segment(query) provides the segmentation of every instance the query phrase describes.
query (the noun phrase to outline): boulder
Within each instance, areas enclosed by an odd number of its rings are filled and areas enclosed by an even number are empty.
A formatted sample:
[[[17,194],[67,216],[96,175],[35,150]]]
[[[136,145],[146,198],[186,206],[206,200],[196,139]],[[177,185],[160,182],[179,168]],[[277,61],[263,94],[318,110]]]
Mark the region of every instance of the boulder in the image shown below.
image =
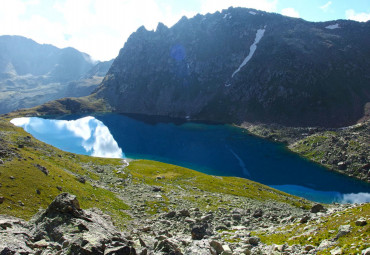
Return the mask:
[[[179,211],[179,215],[183,217],[190,217],[190,212],[188,210],[184,209]]]
[[[210,246],[215,250],[217,254],[221,254],[224,250],[224,249],[221,243],[217,242],[219,241],[212,240],[210,243]]]
[[[196,240],[192,242],[191,243],[189,247],[187,247],[184,253],[186,255],[217,255],[216,251],[211,247],[208,240],[204,239],[205,240]]]
[[[167,213],[166,212],[165,217],[170,218],[172,218],[176,216],[176,212],[175,211],[171,211]]]
[[[325,212],[325,209],[323,205],[319,204],[315,204],[313,207],[312,205],[311,212],[312,213]]]
[[[49,215],[56,214],[70,214],[76,217],[78,217],[82,215],[82,211],[80,207],[79,202],[75,196],[68,193],[63,193],[58,195],[48,207],[45,212],[45,213]]]
[[[361,255],[370,255],[370,246],[369,248],[362,250],[362,251]]]
[[[222,247],[224,251],[220,254],[223,255],[232,255],[233,253],[230,247],[228,246],[230,245],[223,245]]]
[[[343,253],[342,249],[338,247],[335,248],[330,251],[331,255],[342,255]]]
[[[209,225],[207,224],[197,224],[199,225],[195,225],[191,230],[191,235],[193,240],[199,240],[203,239],[205,235],[209,235],[211,234],[209,229]]]
[[[356,220],[355,224],[357,225],[355,226],[364,226],[368,223],[367,222],[365,218],[361,218],[357,220]]]
[[[136,255],[136,251],[133,247],[125,246],[120,246],[122,247],[117,247],[109,248],[105,250],[104,255]]]
[[[178,245],[174,239],[169,238],[158,242],[160,243],[156,246],[155,251],[160,252],[167,254],[180,255],[182,255],[181,251],[178,246]]]
[[[30,228],[30,235],[33,242],[38,242],[41,240],[47,240],[55,243],[61,247],[61,254],[115,254],[124,254],[131,255],[136,254],[135,249],[130,247],[129,243],[119,231],[114,227],[110,217],[104,214],[98,209],[93,208],[88,210],[82,210],[76,196],[66,193],[62,193],[56,197],[46,210],[40,212],[33,217],[29,222]],[[50,245],[46,248],[49,249]]]
[[[310,216],[306,215],[305,216],[301,218],[300,223],[302,224],[306,223],[310,220]]]
[[[77,179],[80,183],[85,184],[86,182],[86,178],[82,176],[79,176]]]
[[[233,220],[237,221],[241,221],[241,217],[242,218],[240,214],[233,214],[232,216]]]
[[[253,217],[257,218],[262,217],[263,213],[262,209],[258,209],[253,213]]]
[[[152,189],[153,192],[158,192],[162,191],[162,188],[158,186],[153,186]]]
[[[350,225],[341,225],[338,230],[338,232],[335,238],[335,239],[339,239],[339,238],[348,234],[351,232],[352,228]]]
[[[49,172],[46,167],[42,166],[38,164],[33,165],[36,167],[47,176],[48,176]]]
[[[252,246],[257,246],[259,244],[260,240],[260,238],[256,236],[253,236],[248,239],[249,244],[254,245]]]

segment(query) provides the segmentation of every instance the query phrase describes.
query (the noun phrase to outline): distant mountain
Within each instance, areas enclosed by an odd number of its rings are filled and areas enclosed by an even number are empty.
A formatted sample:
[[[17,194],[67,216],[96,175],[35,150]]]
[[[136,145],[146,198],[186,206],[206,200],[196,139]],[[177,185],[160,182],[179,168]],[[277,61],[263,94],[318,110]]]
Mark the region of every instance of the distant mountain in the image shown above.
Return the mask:
[[[112,61],[102,62],[93,62],[90,56],[73,48],[68,48],[60,49],[51,45],[39,44],[32,40],[21,36],[0,36],[0,113],[8,112],[18,108],[31,107],[52,100],[68,96],[84,96],[90,94],[97,86],[105,75],[109,68]]]
[[[237,8],[230,8],[214,14],[198,15],[190,19],[184,17],[170,29],[160,23],[155,31],[147,31],[143,26],[132,34],[120,52],[95,95],[106,99],[115,112],[158,115],[233,123],[251,122],[276,123],[292,126],[342,126],[352,124],[364,116],[365,105],[370,101],[370,22],[362,23],[346,20],[341,20],[326,22],[312,22],[251,9]]]

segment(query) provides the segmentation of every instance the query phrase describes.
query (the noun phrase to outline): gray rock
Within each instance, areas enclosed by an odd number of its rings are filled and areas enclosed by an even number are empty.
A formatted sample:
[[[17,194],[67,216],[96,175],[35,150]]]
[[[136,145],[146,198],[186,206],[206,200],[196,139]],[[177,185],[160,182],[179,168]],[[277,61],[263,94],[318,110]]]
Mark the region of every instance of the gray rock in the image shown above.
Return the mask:
[[[310,219],[310,216],[306,215],[305,216],[301,218],[300,223],[305,224],[303,223],[307,223]]]
[[[79,202],[75,196],[68,193],[63,193],[58,195],[48,207],[45,212],[47,214],[70,214],[76,217],[80,216],[82,213],[82,211],[80,207]]]
[[[82,176],[79,176],[77,179],[80,183],[85,184],[86,182],[86,178]]]
[[[370,246],[369,248],[362,250],[362,251],[361,255],[370,255]]]
[[[310,245],[306,245],[304,248],[305,251],[310,251],[316,248],[314,247],[316,246]]]
[[[165,217],[170,218],[172,218],[176,216],[176,212],[175,211],[171,211],[167,213],[166,212]]]
[[[33,165],[36,167],[47,176],[48,176],[49,172],[46,167],[42,166],[38,164]]]
[[[202,216],[200,220],[204,222],[210,221],[213,217],[212,214],[208,214],[203,216]]]
[[[224,251],[220,254],[223,255],[232,255],[233,253],[230,247],[228,246],[230,245],[223,245],[222,247]]]
[[[217,254],[221,254],[224,250],[224,249],[221,243],[218,242],[214,240],[210,241],[210,246],[215,249],[215,250]]]
[[[184,220],[186,223],[193,224],[197,221],[191,218],[185,218],[185,220]]]
[[[253,217],[257,218],[262,217],[263,213],[262,209],[258,209],[253,213]]]
[[[205,235],[210,235],[209,225],[207,224],[198,224],[200,225],[195,225],[191,230],[191,235],[193,240],[199,240],[203,239]]]
[[[249,237],[248,241],[249,243],[250,244],[254,246],[257,246],[259,244],[260,240],[260,238],[256,236],[251,236],[253,237]]]
[[[158,186],[153,186],[152,189],[153,192],[158,192],[162,191],[162,188]]]
[[[139,238],[139,240],[141,247],[147,247],[147,246],[143,239],[141,238]]]
[[[337,244],[336,242],[328,240],[324,239],[326,240],[323,240],[320,244],[317,249],[319,250],[323,250],[331,247]]]
[[[315,204],[313,207],[312,205],[311,212],[312,213],[325,212],[325,209],[323,205],[319,204]]]
[[[348,234],[351,232],[352,228],[350,225],[341,225],[338,230],[338,232],[335,238],[335,239],[339,239],[339,238]]]
[[[176,244],[176,240],[168,238],[170,239],[161,240],[155,249],[155,251],[160,252],[162,252],[166,254],[180,255],[182,254],[180,249],[179,248],[177,242]]]
[[[331,255],[342,255],[343,253],[342,249],[338,247],[334,248],[334,249],[330,251]]]
[[[0,215],[0,254],[33,254],[34,250],[29,246],[27,244],[31,242],[30,238],[31,234],[26,222],[20,219],[9,216],[4,215]]]
[[[134,248],[132,247],[127,246],[123,246],[121,247],[117,247],[109,248],[104,251],[104,255],[136,255],[136,252]]]
[[[34,216],[29,223],[31,227],[30,235],[35,242],[42,240],[50,240],[56,242],[61,246],[62,254],[70,253],[73,254],[136,254],[135,250],[128,245],[129,243],[117,229],[113,225],[109,217],[97,209],[81,210],[79,203],[76,197],[67,193],[63,193],[58,195],[45,211],[42,211]]]
[[[209,240],[195,240],[197,241],[193,241],[187,249],[186,249],[184,254],[187,255],[215,255],[217,254],[213,248],[211,247],[208,241]]]
[[[361,218],[357,220],[356,220],[355,224],[357,225],[355,226],[364,226],[368,223],[367,222],[365,218]]]
[[[190,217],[190,212],[188,210],[184,209],[179,211],[179,215],[183,217]]]
[[[241,221],[241,217],[242,218],[240,214],[233,214],[232,216],[233,220],[237,221]]]

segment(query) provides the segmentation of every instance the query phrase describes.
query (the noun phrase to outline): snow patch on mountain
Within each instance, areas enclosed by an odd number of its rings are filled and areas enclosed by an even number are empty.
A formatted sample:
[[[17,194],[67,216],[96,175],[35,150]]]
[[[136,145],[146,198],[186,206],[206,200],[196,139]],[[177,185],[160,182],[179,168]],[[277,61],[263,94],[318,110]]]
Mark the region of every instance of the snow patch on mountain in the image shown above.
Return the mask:
[[[327,29],[331,29],[331,30],[340,28],[339,24],[337,23],[335,24],[326,26],[325,28]]]
[[[258,29],[256,35],[254,43],[250,46],[250,51],[248,55],[244,60],[237,70],[236,69],[232,75],[232,78],[240,71],[242,67],[243,67],[250,61],[254,54],[257,48],[257,45],[263,36],[264,35],[266,26],[265,25],[264,29]]]

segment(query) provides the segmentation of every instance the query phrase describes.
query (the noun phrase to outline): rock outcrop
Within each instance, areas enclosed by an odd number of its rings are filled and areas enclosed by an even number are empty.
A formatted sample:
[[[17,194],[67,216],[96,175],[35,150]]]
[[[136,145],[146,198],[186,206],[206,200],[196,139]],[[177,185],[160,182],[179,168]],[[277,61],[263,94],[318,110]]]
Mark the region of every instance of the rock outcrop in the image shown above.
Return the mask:
[[[0,216],[0,254],[104,254],[136,254],[135,250],[127,239],[113,225],[109,216],[105,215],[98,209],[83,210],[79,207],[79,203],[75,196],[67,193],[59,194],[46,210],[42,210],[37,214],[28,222],[16,218],[5,216]]]

